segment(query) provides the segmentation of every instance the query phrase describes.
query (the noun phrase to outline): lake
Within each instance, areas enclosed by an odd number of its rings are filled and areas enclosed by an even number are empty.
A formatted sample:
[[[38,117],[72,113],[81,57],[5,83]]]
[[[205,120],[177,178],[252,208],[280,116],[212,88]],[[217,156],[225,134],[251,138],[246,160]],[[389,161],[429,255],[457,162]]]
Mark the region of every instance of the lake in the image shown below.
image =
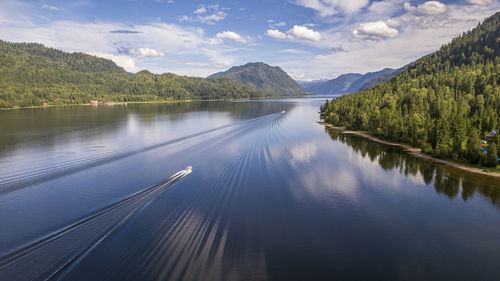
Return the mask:
[[[342,135],[319,124],[319,107],[325,98],[294,99],[224,102],[200,102],[165,104],[136,104],[92,107],[86,106],[0,111],[0,280],[383,280],[496,280],[500,273],[500,181],[417,159],[393,147],[388,147],[359,137]],[[191,174],[184,170],[189,164],[193,167]]]

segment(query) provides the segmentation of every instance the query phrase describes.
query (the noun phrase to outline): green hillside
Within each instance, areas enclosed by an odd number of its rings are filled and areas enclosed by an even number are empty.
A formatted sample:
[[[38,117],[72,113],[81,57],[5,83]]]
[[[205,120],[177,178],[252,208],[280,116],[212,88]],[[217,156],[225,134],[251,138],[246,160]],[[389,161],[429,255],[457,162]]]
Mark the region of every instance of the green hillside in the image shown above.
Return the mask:
[[[265,93],[272,96],[296,96],[308,94],[303,88],[284,71],[279,67],[273,67],[261,62],[250,63],[240,66],[235,66],[224,72],[220,72],[207,77],[210,78],[224,78],[234,80],[249,86],[255,90]]]
[[[326,122],[354,130],[366,131],[375,136],[420,147],[426,152],[438,157],[458,160],[474,164],[479,163],[485,166],[496,166],[500,140],[497,134],[487,145],[488,154],[482,151],[480,145],[486,134],[493,130],[500,131],[500,13],[496,13],[472,30],[455,39],[432,54],[424,57],[409,65],[407,69],[393,79],[359,93],[335,99],[324,104],[321,108],[321,116]]]
[[[81,53],[69,53],[46,47],[40,44],[14,43],[5,42],[0,40],[0,108],[35,106],[42,105],[45,101],[51,104],[70,103],[83,103],[91,100],[108,101],[153,101],[199,99],[245,98],[263,96],[263,94],[237,82],[225,79],[208,79],[180,76],[173,74],[164,74],[158,75],[143,71],[133,75],[128,74],[125,70],[109,60]]]

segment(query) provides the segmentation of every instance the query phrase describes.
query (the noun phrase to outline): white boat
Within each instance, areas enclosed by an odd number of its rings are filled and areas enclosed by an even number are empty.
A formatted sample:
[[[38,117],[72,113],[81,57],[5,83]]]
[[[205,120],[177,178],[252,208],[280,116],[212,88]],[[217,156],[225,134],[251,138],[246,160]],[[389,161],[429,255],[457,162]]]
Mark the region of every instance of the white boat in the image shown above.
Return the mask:
[[[187,172],[191,172],[192,170],[192,166],[188,165],[190,166],[186,166],[188,167],[184,170]]]
[[[284,109],[283,111],[280,112],[283,114],[285,114],[286,113]]]

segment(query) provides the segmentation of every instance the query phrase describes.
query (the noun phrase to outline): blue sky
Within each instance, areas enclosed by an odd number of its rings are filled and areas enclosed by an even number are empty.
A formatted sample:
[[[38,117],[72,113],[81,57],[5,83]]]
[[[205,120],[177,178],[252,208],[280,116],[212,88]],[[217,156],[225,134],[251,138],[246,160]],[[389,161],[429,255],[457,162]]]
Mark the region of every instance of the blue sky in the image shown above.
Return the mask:
[[[376,71],[388,67],[397,68],[433,51],[500,9],[500,3],[496,0],[422,1],[380,0],[295,0],[281,1],[269,0],[235,1],[131,0],[115,0],[111,1],[85,0],[72,1],[66,0],[2,0],[0,4],[0,39],[17,42],[37,42],[70,52],[79,51],[111,59],[130,72],[146,69],[156,73],[171,72],[184,75],[203,77],[230,67],[253,61],[260,61],[281,67],[297,80],[330,79],[343,73]]]

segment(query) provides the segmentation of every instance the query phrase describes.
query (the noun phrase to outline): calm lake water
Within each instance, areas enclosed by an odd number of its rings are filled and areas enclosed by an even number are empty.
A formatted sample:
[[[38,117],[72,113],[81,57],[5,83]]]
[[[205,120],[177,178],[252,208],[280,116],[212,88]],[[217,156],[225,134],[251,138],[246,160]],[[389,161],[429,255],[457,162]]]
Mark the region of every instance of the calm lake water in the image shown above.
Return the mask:
[[[217,280],[499,280],[500,272],[500,181],[429,163],[409,156],[396,149],[353,136],[340,135],[317,124],[319,107],[324,98],[282,100],[161,104],[144,104],[102,107],[68,107],[0,112],[0,280]],[[192,173],[182,172],[188,165],[192,166]]]

